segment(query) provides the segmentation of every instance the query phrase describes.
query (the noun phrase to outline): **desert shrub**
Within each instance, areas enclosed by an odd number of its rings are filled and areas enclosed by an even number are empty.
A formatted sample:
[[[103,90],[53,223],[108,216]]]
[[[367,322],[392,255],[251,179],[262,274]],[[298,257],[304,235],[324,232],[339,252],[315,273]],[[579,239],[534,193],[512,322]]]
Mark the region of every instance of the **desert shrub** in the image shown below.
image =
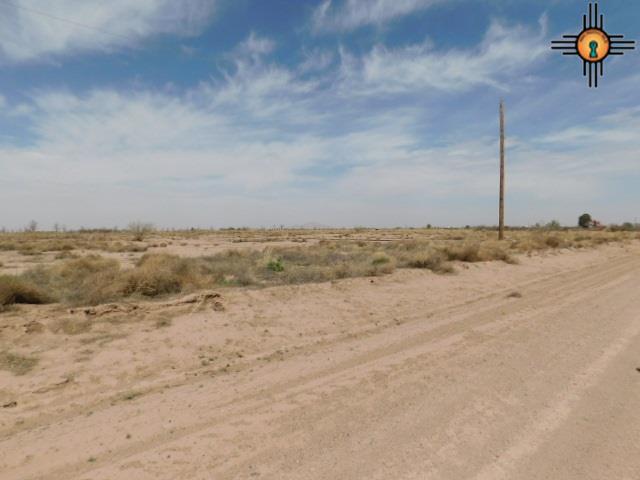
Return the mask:
[[[57,301],[73,304],[96,304],[114,299],[118,296],[116,284],[120,270],[119,264],[116,260],[106,259],[96,255],[91,255],[83,257],[67,260],[49,267],[40,266],[26,272],[20,277],[36,286],[42,291],[46,292]]]
[[[141,241],[152,232],[153,232],[154,228],[153,224],[139,221],[129,223],[128,230],[132,235],[133,241]]]
[[[198,288],[204,283],[198,274],[196,262],[192,259],[186,259],[170,255],[145,255],[134,268],[126,270],[121,269],[118,261],[94,255],[65,261],[51,267],[38,267],[25,273],[22,277],[43,291],[50,292],[51,296],[61,302],[76,305],[80,304],[93,305],[136,295],[151,297],[181,292],[190,288]]]
[[[547,246],[553,248],[559,248],[562,243],[562,242],[558,237],[552,236],[547,236],[544,241]]]
[[[365,276],[380,276],[390,274],[394,272],[396,268],[396,260],[389,258],[384,260],[378,256],[379,257],[374,257],[371,263],[371,267],[367,270]]]
[[[119,253],[129,252],[133,253],[137,253],[146,252],[150,248],[146,245],[139,245],[131,243],[123,243],[118,241],[114,243],[106,245],[100,249],[108,252]]]
[[[444,248],[444,253],[446,254],[448,261],[458,261],[471,263],[483,261],[480,255],[480,246],[477,244],[468,244],[461,246],[448,246]]]
[[[0,251],[14,251],[19,249],[19,245],[17,243],[11,242],[0,242]]]
[[[387,264],[391,262],[393,260],[384,252],[375,252],[372,259],[372,264],[375,266],[379,266]]]
[[[510,264],[516,264],[517,262],[515,258],[506,251],[504,247],[496,244],[490,244],[490,243],[481,248],[480,254],[480,258],[484,261],[501,261]]]
[[[425,252],[417,254],[406,263],[409,268],[423,269],[427,269],[437,273],[449,273],[453,272],[453,267],[447,262],[447,258],[443,252]]]
[[[284,265],[281,259],[272,259],[267,262],[266,268],[271,271],[276,273],[283,272],[285,269]]]
[[[34,256],[39,255],[44,252],[33,245],[26,245],[18,249],[19,253],[24,256]]]
[[[198,273],[196,263],[191,259],[182,258],[176,255],[160,254],[144,255],[133,270],[124,271],[121,279],[123,296],[138,294],[149,297],[154,297],[167,294],[178,293],[190,287],[197,287],[202,283]]]
[[[55,261],[56,260],[63,260],[75,258],[79,258],[81,257],[77,254],[73,253],[69,251],[62,251],[58,253],[54,256]]]
[[[14,276],[4,275],[0,277],[0,308],[16,304],[42,304],[47,303],[52,300],[40,289],[36,286],[31,284],[24,280]]]
[[[259,262],[262,256],[261,252],[249,251],[241,251],[231,250],[211,256],[203,257],[198,260],[198,266],[201,274],[207,276],[213,284],[247,286],[257,283],[256,269],[255,265]]]
[[[427,236],[415,238],[401,231],[400,240],[389,240],[380,235],[370,239],[349,237],[353,231],[332,232],[336,240],[325,239],[308,246],[271,246],[262,251],[252,249],[227,251],[203,257],[187,258],[165,254],[145,254],[133,268],[122,268],[118,261],[94,255],[75,258],[64,258],[75,255],[70,250],[81,249],[119,251],[144,250],[148,246],[131,242],[127,232],[117,235],[98,232],[50,235],[45,232],[11,234],[1,237],[6,248],[17,246],[35,251],[58,251],[59,262],[46,266],[35,267],[21,275],[5,277],[0,282],[0,300],[8,303],[55,301],[72,305],[92,305],[135,297],[152,298],[216,286],[263,286],[322,282],[345,278],[384,275],[391,273],[397,268],[427,269],[439,273],[452,272],[451,261],[475,262],[496,260],[514,264],[513,252],[528,252],[573,245],[589,246],[631,238],[636,234],[603,232],[548,232],[543,229],[513,232],[509,242],[497,242],[493,231],[470,229],[463,234],[458,230],[437,230]],[[277,240],[281,235],[262,232],[241,233],[250,241]],[[177,242],[185,238],[182,234],[174,238]],[[195,239],[199,232],[186,233]]]
[[[282,283],[292,285],[310,283],[319,283],[338,278],[334,269],[330,267],[314,266],[293,266],[285,270],[280,279]]]
[[[614,224],[609,226],[608,230],[612,232],[629,232],[636,231],[640,229],[640,225],[629,222],[624,222],[623,224],[619,225]]]

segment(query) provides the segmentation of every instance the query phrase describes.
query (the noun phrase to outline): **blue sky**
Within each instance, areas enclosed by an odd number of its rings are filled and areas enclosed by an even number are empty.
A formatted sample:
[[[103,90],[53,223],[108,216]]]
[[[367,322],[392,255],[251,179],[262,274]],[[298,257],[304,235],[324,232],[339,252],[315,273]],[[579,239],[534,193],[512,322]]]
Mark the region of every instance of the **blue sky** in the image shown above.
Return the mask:
[[[585,210],[607,223],[640,218],[640,124],[639,59],[637,51],[606,61],[606,74],[598,89],[587,89],[578,60],[550,51],[549,42],[565,33],[577,33],[588,2],[580,0],[213,0],[0,0],[0,226],[18,229],[34,218],[46,229],[56,222],[72,227],[123,226],[138,218],[166,227],[199,227],[297,225],[311,222],[335,226],[400,226],[494,224],[497,211],[498,101],[504,97],[507,107],[508,147],[508,223],[522,225],[553,219],[572,225]],[[640,3],[618,0],[600,1],[610,33],[623,33],[630,39],[640,38]]]

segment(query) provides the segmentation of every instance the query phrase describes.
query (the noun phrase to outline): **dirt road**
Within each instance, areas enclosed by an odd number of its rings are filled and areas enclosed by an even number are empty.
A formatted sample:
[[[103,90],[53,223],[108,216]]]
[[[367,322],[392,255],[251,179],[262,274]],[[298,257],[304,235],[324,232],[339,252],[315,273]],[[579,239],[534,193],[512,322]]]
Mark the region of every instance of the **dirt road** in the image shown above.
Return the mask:
[[[636,245],[521,259],[521,265],[488,264],[464,268],[455,276],[439,276],[424,272],[402,272],[383,279],[356,279],[333,284],[225,294],[226,312],[203,312],[187,315],[164,330],[132,335],[109,343],[110,353],[66,387],[22,399],[16,408],[0,410],[0,478],[4,480],[59,479],[214,480],[237,479],[355,480],[466,479],[598,479],[635,480],[640,478],[640,318],[640,248]],[[224,336],[231,345],[237,336],[222,327],[234,321],[244,331],[270,331],[269,337],[253,334],[251,345],[245,344],[236,362],[214,368],[179,360],[201,338]],[[122,399],[133,377],[116,373],[126,367],[113,360],[150,344],[146,359],[158,371],[147,371],[147,388]],[[14,393],[33,391],[43,382],[46,370],[5,389]]]

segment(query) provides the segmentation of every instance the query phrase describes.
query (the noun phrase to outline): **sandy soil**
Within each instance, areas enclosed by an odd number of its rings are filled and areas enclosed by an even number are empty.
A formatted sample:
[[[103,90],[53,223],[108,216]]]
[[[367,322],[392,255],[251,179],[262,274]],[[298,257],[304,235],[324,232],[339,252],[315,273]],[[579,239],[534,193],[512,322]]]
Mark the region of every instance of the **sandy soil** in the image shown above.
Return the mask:
[[[0,370],[0,476],[3,480],[210,479],[455,479],[637,479],[640,468],[640,306],[640,246],[636,244],[521,257],[519,266],[499,263],[457,265],[457,275],[439,276],[429,272],[402,270],[384,278],[347,280],[329,284],[213,292],[169,302],[67,310],[59,306],[23,307],[0,316],[0,349],[38,359],[37,366],[23,376]]]

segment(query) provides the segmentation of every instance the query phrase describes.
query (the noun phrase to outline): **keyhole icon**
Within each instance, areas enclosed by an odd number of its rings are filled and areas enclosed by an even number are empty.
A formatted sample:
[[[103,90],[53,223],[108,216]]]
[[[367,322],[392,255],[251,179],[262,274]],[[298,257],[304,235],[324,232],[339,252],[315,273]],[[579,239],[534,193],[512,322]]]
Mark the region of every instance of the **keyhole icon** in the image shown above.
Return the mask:
[[[597,51],[599,44],[598,46],[598,42],[594,41],[591,41],[589,45],[590,49],[591,49],[590,54],[590,58],[598,58],[598,55]]]

